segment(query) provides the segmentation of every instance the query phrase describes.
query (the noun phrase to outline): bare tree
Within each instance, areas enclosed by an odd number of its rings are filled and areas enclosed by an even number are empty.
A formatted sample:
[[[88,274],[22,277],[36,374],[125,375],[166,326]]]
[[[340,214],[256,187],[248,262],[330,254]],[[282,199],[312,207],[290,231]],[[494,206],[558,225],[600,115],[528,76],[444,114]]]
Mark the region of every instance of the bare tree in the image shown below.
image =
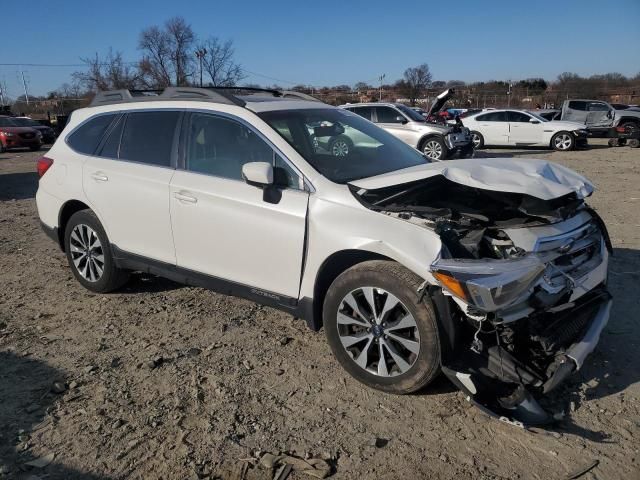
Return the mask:
[[[193,73],[191,69],[193,65],[192,55],[191,54],[196,37],[190,25],[181,17],[175,17],[168,20],[165,25],[165,29],[167,33],[171,50],[171,55],[174,63],[175,77],[177,86],[183,86],[188,84],[188,79]]]
[[[168,37],[165,32],[155,25],[142,31],[140,35],[139,44],[139,48],[144,52],[143,57],[139,64],[139,68],[143,76],[146,86],[154,88],[162,88],[171,85],[171,76],[172,68],[171,51]]]
[[[405,70],[403,77],[403,79],[397,82],[396,86],[400,93],[408,98],[412,106],[419,97],[424,95],[431,84],[432,76],[428,64],[425,63],[416,67],[412,67]]]
[[[234,51],[232,39],[224,42],[217,38],[212,36],[198,46],[197,50],[205,52],[202,61],[203,69],[209,77],[211,86],[217,87],[222,86],[236,86],[245,76],[240,65],[234,61]]]
[[[146,86],[152,88],[163,88],[170,85],[186,86],[192,73],[193,62],[191,54],[196,38],[190,26],[180,17],[174,17],[166,22],[163,28],[156,26],[148,27],[142,31],[139,40],[138,47],[143,53],[143,58],[138,65]]]
[[[110,49],[107,55],[103,59],[96,53],[95,57],[81,59],[87,66],[87,71],[77,71],[72,74],[72,77],[77,86],[81,86],[91,91],[121,89],[134,89],[139,87],[141,78],[139,72],[122,59],[122,52],[114,52]]]

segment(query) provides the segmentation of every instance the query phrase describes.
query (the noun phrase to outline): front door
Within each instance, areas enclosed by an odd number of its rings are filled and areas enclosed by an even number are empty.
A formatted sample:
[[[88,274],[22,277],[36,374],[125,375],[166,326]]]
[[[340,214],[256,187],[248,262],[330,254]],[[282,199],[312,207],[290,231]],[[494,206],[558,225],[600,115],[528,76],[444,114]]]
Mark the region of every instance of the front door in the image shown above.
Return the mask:
[[[411,146],[416,147],[416,135],[410,124],[403,114],[402,114],[397,110],[388,106],[380,106],[375,108],[376,114],[376,124],[382,128]]]
[[[193,112],[185,121],[184,169],[177,170],[171,182],[170,190],[171,216],[178,266],[254,289],[257,295],[280,295],[298,299],[305,235],[308,194],[303,187],[299,173],[274,151],[264,138],[240,121],[226,116]],[[248,184],[242,178],[242,164],[259,161],[274,164],[274,177],[278,187],[268,191]]]
[[[534,145],[542,143],[542,125],[541,121],[522,112],[514,111],[508,111],[509,127],[509,144],[514,145]]]

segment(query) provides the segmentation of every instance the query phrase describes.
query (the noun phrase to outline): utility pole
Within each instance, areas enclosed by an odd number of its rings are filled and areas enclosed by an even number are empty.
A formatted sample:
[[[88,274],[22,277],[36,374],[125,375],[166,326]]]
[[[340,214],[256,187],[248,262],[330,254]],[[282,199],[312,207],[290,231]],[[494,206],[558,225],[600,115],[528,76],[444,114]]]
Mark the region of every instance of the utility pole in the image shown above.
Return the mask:
[[[382,95],[382,83],[386,75],[387,74],[383,74],[379,76],[380,87],[379,88],[379,101],[381,101]]]
[[[5,102],[4,95],[4,87],[3,82],[0,82],[0,106],[4,107]]]
[[[509,81],[507,94],[508,100],[508,108],[510,108],[511,99],[512,91],[511,92],[512,87],[512,83]]]
[[[200,87],[203,87],[203,59],[207,52],[206,48],[202,48],[195,51],[195,54],[199,61],[200,77]]]
[[[24,71],[21,71],[22,81],[24,89],[26,104],[29,105],[29,98],[27,89],[27,85],[25,79]]]

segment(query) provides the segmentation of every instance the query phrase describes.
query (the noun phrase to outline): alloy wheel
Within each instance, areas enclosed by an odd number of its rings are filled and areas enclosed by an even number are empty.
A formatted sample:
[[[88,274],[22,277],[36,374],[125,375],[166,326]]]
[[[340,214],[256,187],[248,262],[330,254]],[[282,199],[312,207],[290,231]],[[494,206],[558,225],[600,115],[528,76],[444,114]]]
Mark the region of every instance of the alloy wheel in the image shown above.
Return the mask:
[[[102,245],[97,234],[92,228],[85,224],[78,224],[73,229],[70,236],[69,245],[71,257],[74,265],[79,274],[86,280],[90,282],[97,282],[102,276],[104,269],[104,253]]]
[[[566,150],[570,149],[572,144],[572,140],[569,134],[565,133],[558,135],[555,139],[554,143],[555,147],[559,150]]]
[[[337,313],[338,335],[343,347],[358,366],[370,373],[383,377],[389,377],[406,373],[418,358],[420,347],[418,328],[415,319],[403,303],[391,293],[381,288],[367,286],[353,290],[342,299]]]
[[[424,154],[428,157],[435,160],[439,160],[442,156],[443,152],[442,145],[438,141],[430,140],[425,143],[423,150]]]
[[[472,135],[472,142],[475,149],[479,149],[481,145],[481,141],[479,135],[475,133],[473,134]]]
[[[337,156],[347,156],[349,153],[349,145],[343,140],[339,140],[335,142],[334,142],[332,146],[332,155]]]

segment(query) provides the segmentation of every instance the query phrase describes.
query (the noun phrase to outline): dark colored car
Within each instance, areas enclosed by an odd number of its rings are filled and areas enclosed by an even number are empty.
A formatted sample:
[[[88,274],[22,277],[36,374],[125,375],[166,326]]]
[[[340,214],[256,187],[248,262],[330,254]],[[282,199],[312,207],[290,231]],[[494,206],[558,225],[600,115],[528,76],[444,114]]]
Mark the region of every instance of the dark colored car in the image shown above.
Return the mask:
[[[42,134],[34,128],[21,126],[17,125],[12,117],[0,117],[0,151],[17,148],[28,148],[34,151],[39,150],[42,145]]]
[[[26,117],[15,117],[11,119],[19,126],[29,127],[34,129],[40,132],[42,136],[42,142],[46,144],[53,144],[56,138],[55,131],[51,127],[42,124],[30,118]]]

